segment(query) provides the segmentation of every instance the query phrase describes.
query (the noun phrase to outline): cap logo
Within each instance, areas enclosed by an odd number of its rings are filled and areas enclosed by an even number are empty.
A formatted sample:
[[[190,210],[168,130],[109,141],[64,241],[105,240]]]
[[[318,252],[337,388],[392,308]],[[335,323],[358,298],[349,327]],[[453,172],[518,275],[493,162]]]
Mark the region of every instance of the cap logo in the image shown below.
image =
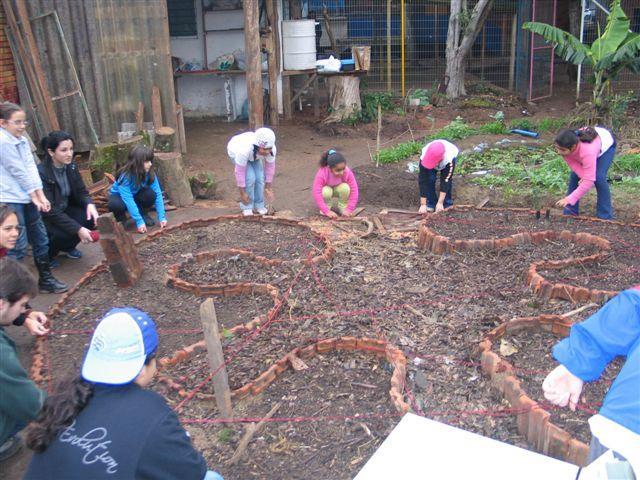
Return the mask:
[[[98,352],[104,349],[105,345],[104,341],[101,335],[97,334],[99,335],[95,335],[92,344],[92,348]]]

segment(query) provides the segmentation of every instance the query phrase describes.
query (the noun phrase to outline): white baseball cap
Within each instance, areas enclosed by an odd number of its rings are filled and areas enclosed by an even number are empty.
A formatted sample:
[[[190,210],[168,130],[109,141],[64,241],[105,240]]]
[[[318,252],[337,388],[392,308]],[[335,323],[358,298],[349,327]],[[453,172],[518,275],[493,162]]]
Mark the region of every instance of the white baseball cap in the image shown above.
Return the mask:
[[[158,337],[154,321],[143,311],[133,308],[113,308],[105,315],[98,325],[92,337],[90,346],[83,363],[81,375],[86,380],[90,382],[115,385],[120,385],[129,383],[135,379],[143,368],[146,358],[157,350],[158,344]]]

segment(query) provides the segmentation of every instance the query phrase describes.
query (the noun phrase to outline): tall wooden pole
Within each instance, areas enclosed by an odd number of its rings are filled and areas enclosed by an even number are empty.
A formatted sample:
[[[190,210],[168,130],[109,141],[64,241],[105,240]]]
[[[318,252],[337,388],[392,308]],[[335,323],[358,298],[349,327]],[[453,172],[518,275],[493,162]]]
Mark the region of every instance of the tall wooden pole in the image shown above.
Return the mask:
[[[44,99],[44,108],[52,130],[59,130],[60,128],[47,83],[41,64],[38,47],[35,40],[24,0],[17,0],[16,3],[18,15],[24,32],[35,72],[38,85]],[[23,61],[27,62],[30,60],[24,57]]]
[[[279,71],[278,53],[276,46],[278,42],[277,29],[277,18],[276,7],[273,0],[266,0],[266,8],[269,27],[269,31],[267,43],[268,57],[269,91],[269,100],[270,112],[269,121],[272,126],[279,125],[277,86]]]
[[[249,114],[249,128],[254,129],[263,126],[263,89],[262,84],[261,61],[260,35],[259,28],[259,6],[257,1],[244,0],[243,4],[245,20],[245,25],[244,29],[245,37],[246,74]]]
[[[391,0],[387,0],[387,11],[386,9],[387,16],[386,20],[387,38],[387,90],[391,92],[392,86],[392,77],[391,50],[391,17],[392,13],[391,4]]]

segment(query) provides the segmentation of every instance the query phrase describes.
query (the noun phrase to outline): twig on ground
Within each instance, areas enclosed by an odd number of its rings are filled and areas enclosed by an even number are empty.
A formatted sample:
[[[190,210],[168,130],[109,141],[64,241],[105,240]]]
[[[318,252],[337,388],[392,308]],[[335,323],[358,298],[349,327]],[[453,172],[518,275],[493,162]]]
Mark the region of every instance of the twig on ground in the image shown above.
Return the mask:
[[[283,403],[279,401],[267,414],[259,423],[251,423],[245,428],[245,433],[232,457],[227,463],[229,465],[235,465],[241,458],[252,439],[264,426],[267,420],[273,416]]]

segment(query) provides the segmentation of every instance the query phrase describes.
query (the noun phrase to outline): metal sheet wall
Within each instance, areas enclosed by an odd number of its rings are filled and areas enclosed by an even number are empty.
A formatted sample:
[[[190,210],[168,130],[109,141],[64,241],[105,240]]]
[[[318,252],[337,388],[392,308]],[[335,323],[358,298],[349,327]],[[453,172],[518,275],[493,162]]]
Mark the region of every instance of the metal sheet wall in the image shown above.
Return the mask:
[[[36,18],[56,9],[86,99],[95,129],[101,142],[114,141],[122,122],[134,122],[139,100],[145,104],[145,121],[151,121],[151,95],[153,84],[157,85],[161,91],[164,124],[175,127],[174,105],[175,97],[172,72],[166,0],[28,0],[27,5],[42,64],[53,97],[75,90],[74,77],[52,15]],[[54,101],[61,128],[75,135],[77,151],[87,151],[93,144],[90,126],[77,94]],[[27,98],[21,91],[21,98]],[[45,132],[33,132],[40,135]]]

